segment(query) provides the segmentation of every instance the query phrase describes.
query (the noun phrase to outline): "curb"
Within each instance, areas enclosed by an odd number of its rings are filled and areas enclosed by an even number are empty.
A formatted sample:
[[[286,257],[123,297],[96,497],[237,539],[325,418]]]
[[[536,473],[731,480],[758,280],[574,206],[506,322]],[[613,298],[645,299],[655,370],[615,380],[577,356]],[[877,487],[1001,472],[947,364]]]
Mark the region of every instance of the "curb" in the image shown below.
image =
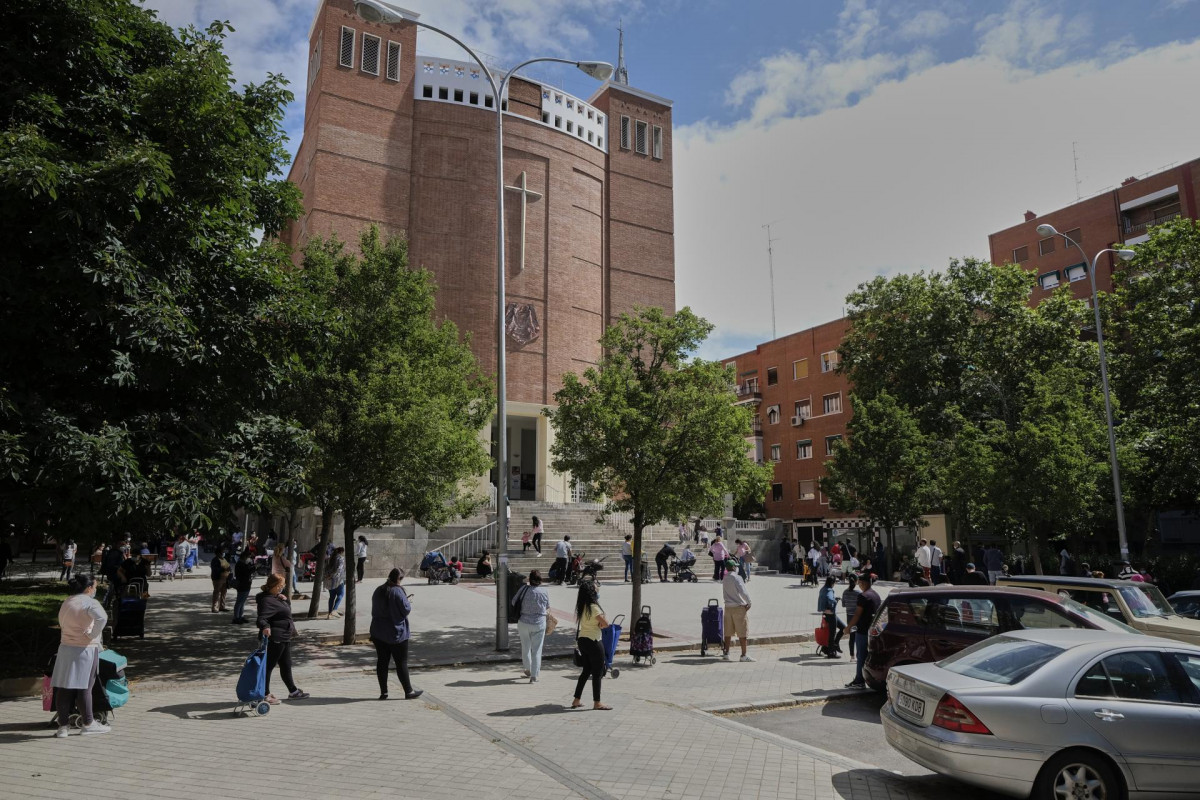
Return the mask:
[[[696,706],[701,711],[718,716],[735,716],[752,713],[779,710],[820,704],[849,697],[873,695],[872,691],[859,689],[833,689],[820,694],[806,697],[791,697],[768,700],[706,706]]]

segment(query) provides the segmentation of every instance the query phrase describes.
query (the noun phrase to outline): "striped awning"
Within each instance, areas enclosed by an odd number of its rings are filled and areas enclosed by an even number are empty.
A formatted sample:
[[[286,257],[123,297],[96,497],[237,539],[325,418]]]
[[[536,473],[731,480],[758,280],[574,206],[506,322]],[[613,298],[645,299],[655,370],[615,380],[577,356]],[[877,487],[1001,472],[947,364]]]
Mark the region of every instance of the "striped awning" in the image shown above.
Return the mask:
[[[842,518],[840,519],[826,519],[823,524],[826,529],[848,529],[873,528],[874,526],[871,520],[866,518]]]

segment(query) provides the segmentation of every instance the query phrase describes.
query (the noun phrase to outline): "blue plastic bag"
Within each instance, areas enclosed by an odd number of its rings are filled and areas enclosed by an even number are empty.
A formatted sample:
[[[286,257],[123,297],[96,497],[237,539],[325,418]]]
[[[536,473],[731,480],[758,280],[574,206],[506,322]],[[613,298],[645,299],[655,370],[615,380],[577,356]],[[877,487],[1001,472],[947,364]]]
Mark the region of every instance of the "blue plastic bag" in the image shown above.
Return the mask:
[[[262,700],[267,693],[265,688],[267,671],[266,662],[267,639],[263,636],[259,648],[248,657],[241,672],[236,689],[237,699],[243,703],[250,703]]]

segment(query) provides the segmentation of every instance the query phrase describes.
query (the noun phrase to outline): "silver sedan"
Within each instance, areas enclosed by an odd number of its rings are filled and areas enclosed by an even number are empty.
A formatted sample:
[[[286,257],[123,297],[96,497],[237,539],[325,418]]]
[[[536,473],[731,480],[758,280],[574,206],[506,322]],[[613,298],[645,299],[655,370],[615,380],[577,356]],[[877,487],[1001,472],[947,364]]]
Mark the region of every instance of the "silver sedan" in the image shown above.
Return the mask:
[[[1023,630],[986,639],[940,662],[894,667],[887,678],[888,700],[880,714],[888,742],[895,750],[932,771],[1007,795],[1045,800],[1118,800],[1123,797],[1200,797],[1200,647],[1154,637],[1081,629]]]

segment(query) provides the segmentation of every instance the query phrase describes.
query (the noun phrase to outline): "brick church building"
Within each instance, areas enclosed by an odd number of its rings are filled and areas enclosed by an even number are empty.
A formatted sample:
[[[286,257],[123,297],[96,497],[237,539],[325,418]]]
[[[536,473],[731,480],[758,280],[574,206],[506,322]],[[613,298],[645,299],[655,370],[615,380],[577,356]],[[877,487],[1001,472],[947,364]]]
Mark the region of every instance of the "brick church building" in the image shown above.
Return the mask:
[[[548,469],[548,448],[553,435],[540,411],[552,402],[566,372],[578,372],[600,361],[599,337],[606,325],[638,304],[675,310],[671,101],[629,85],[623,68],[586,100],[532,79],[514,77],[499,100],[475,63],[420,54],[415,23],[369,23],[355,15],[353,0],[320,0],[309,36],[310,55],[303,137],[289,176],[303,192],[304,215],[283,233],[284,240],[299,247],[308,237],[336,235],[350,244],[373,222],[386,233],[407,235],[411,264],[429,269],[437,282],[437,312],[471,335],[471,346],[485,371],[494,372],[496,360],[496,102],[504,109],[504,167],[506,230],[507,383],[511,497],[518,500],[566,501],[570,492],[567,478]]]

